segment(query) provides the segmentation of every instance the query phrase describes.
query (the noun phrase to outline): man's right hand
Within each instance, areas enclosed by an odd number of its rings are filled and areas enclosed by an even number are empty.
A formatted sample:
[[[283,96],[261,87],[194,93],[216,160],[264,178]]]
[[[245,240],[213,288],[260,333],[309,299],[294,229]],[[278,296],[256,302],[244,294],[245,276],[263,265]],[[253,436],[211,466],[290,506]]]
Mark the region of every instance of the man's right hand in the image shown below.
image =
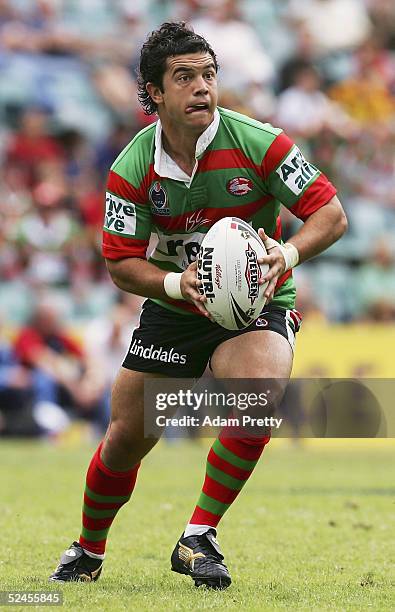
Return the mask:
[[[181,282],[180,286],[182,294],[185,300],[193,304],[199,310],[202,315],[211,319],[209,312],[205,308],[204,304],[207,300],[207,298],[199,293],[198,288],[203,282],[197,279],[197,263],[196,261],[191,264],[188,267],[181,275]]]

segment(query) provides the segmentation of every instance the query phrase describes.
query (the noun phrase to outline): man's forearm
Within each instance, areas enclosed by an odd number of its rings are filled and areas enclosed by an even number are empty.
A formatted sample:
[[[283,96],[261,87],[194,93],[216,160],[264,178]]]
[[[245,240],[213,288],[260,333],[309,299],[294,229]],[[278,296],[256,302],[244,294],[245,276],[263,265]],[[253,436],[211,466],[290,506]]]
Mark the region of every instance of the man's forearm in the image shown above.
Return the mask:
[[[182,273],[171,273],[162,270],[145,260],[136,258],[126,258],[118,261],[106,260],[108,269],[114,283],[122,290],[138,295],[149,298],[168,299],[169,297],[177,300],[182,299],[187,301],[194,305],[200,312],[203,316],[210,317],[204,305],[206,298],[199,293],[197,288],[196,271],[197,265],[195,261]],[[164,286],[164,280],[166,276],[166,292]],[[167,282],[173,275],[173,282]]]
[[[305,261],[317,255],[325,250],[338,240],[344,234],[347,229],[347,220],[342,207],[336,195],[330,202],[312,214],[294,236],[287,241],[296,247],[299,253],[299,262]]]
[[[160,269],[156,266],[142,259],[136,258],[126,258],[118,261],[110,260],[106,260],[107,267],[114,283],[121,289],[128,292],[145,297],[162,299],[166,297],[164,289],[164,277],[169,273]]]

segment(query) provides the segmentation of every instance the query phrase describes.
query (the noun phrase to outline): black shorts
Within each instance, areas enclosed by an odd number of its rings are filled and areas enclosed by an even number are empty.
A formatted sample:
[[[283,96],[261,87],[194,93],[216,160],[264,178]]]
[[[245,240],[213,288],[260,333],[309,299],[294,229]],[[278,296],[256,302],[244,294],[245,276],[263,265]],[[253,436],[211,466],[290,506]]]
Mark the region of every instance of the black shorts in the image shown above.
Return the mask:
[[[247,332],[254,331],[270,330],[278,333],[287,339],[292,349],[294,348],[295,334],[299,329],[301,317],[298,311],[269,305],[264,308],[261,314],[254,323],[242,330],[233,331],[227,330],[205,318],[199,315],[185,315],[174,312],[160,306],[148,299],[144,302],[140,318],[139,326],[134,329],[130,346],[123,364],[125,368],[138,371],[156,373],[174,377],[197,378],[201,377],[214,351],[222,342]]]

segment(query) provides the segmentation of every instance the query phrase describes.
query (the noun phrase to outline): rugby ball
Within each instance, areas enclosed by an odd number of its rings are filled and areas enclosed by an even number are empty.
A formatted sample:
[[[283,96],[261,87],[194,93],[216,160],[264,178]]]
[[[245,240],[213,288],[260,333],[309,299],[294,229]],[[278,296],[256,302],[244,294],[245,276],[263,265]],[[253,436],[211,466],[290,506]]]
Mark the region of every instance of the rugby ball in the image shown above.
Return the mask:
[[[258,281],[268,271],[268,266],[258,264],[258,259],[267,254],[262,241],[257,233],[247,222],[238,218],[226,217],[215,223],[206,234],[202,242],[197,259],[197,277],[202,283],[199,287],[199,292],[206,297],[205,307],[212,316],[215,322],[229,330],[240,330],[251,324],[260,314],[266,300],[264,293],[267,283],[260,285]]]

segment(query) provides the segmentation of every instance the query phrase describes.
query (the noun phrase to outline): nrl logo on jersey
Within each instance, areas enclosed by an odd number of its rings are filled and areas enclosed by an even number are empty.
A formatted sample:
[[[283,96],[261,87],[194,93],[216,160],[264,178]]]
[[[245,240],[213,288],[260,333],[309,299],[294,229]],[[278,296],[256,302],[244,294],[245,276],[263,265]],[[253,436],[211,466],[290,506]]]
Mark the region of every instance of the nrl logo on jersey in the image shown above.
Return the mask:
[[[298,147],[295,146],[277,169],[276,172],[279,176],[284,184],[296,195],[300,195],[306,185],[310,182],[312,178],[318,174],[318,169],[306,160]]]
[[[253,183],[250,179],[243,177],[236,177],[229,180],[226,187],[227,191],[232,195],[239,197],[248,194],[253,188]]]
[[[149,198],[151,202],[151,212],[156,215],[165,216],[170,215],[170,211],[167,205],[167,194],[165,190],[159,181],[155,181],[152,185],[149,191]]]

